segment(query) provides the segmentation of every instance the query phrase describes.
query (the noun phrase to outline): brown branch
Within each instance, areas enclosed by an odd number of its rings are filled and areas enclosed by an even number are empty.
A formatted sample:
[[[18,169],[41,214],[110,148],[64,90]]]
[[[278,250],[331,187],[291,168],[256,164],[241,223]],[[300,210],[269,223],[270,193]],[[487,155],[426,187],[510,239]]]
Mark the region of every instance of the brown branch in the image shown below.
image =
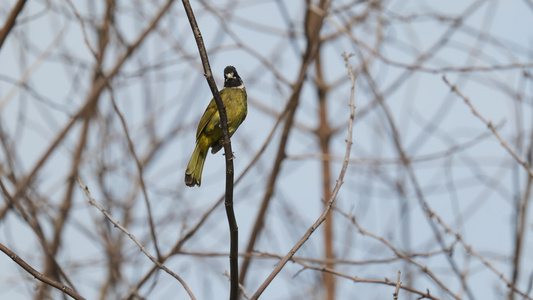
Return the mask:
[[[320,52],[322,43],[318,45],[318,51],[315,62],[316,75],[315,82],[318,104],[318,115],[319,123],[314,132],[317,138],[322,155],[326,157],[330,155],[330,141],[335,132],[332,129],[328,121],[328,108],[327,104],[329,88],[323,73],[323,66]],[[334,230],[333,226],[334,214],[329,214],[324,223],[324,255],[327,260],[334,261],[335,256],[335,252],[333,248],[334,240]],[[323,202],[326,206],[325,200],[331,198],[331,178],[330,161],[326,159],[321,161],[322,169],[322,178]],[[336,284],[335,280],[335,276],[328,272],[323,272],[323,284],[325,292],[325,299],[330,300],[335,300],[335,288]],[[334,263],[327,263],[326,267],[334,270]],[[308,13],[311,13],[310,8],[308,8]],[[312,4],[308,0],[308,5]],[[313,15],[318,16],[314,12]]]
[[[394,300],[398,300],[399,293],[400,287],[401,289],[402,282],[400,281],[401,277],[401,272],[399,269],[398,274],[396,286],[395,292],[393,294],[393,298]]]
[[[524,244],[528,215],[528,211],[533,183],[533,178],[529,176],[526,183],[524,195],[517,200],[515,209],[516,213],[515,234],[514,236],[515,240],[513,259],[513,266],[511,282],[515,285],[517,284],[520,273],[523,244]],[[533,140],[531,140],[528,153],[528,161],[530,165],[533,159],[532,155],[533,147]],[[514,299],[514,291],[510,290],[508,298],[512,300]]]
[[[21,12],[23,8],[26,3],[26,0],[19,0],[15,5],[8,16],[4,24],[4,25],[0,31],[0,49],[1,49],[4,42],[7,37],[14,26],[17,17]]]
[[[74,299],[81,300],[85,300],[85,298],[78,294],[73,290],[67,286],[64,285],[42,274],[36,270],[28,264],[21,258],[19,256],[4,245],[0,243],[0,251],[4,252],[8,256],[16,263],[34,277],[38,280],[50,286],[54,287],[64,293],[68,295]]]
[[[228,126],[228,121],[225,107],[212,74],[207,53],[200,30],[197,23],[191,6],[188,0],[182,0],[183,5],[193,32],[202,62],[205,76],[214,98],[219,113],[225,154],[226,168],[225,207],[230,233],[230,300],[237,300],[239,295],[238,256],[238,227],[234,212],[233,205],[234,172],[233,155]]]
[[[396,282],[391,281],[385,277],[385,280],[370,279],[360,278],[356,276],[351,276],[346,274],[324,266],[317,266],[309,264],[304,262],[298,258],[293,258],[290,260],[302,266],[303,268],[308,269],[319,271],[324,273],[328,273],[335,276],[345,278],[351,280],[355,283],[364,283],[381,284],[396,287],[394,295],[398,295],[400,289],[416,294],[420,296],[420,297],[416,299],[426,299],[439,300],[439,298],[431,295],[428,290],[427,292],[422,292],[413,288],[406,286],[404,286],[400,280],[400,271],[398,271],[398,277]],[[396,296],[395,300],[399,299]]]
[[[290,260],[296,259],[307,262],[313,263],[324,264],[324,265],[329,264],[358,265],[377,264],[381,263],[384,264],[398,261],[403,258],[395,256],[389,258],[361,260],[357,261],[344,259],[334,259],[334,260],[319,258],[303,257],[294,255]],[[418,253],[413,253],[405,254],[411,258],[420,257],[428,258],[443,254],[449,255],[453,250],[456,243],[452,243],[450,247],[446,249],[442,249],[430,252]],[[176,254],[203,257],[226,257],[230,254],[226,252],[202,252],[180,251]],[[277,254],[259,251],[255,251],[252,253],[240,253],[239,256],[243,257],[248,256],[252,256],[255,258],[276,258],[280,259],[284,257]],[[333,207],[334,211],[339,208]]]
[[[304,257],[292,256],[289,261],[299,264],[304,268],[319,271],[325,273],[329,273],[334,276],[350,279],[356,283],[369,283],[384,284],[396,287],[395,294],[399,294],[400,289],[415,293],[424,298],[419,298],[417,299],[430,299],[439,300],[435,296],[431,296],[429,292],[425,293],[404,285],[400,280],[401,271],[398,271],[398,278],[396,282],[393,282],[387,279],[385,281],[373,279],[366,279],[354,276],[351,276],[333,269],[329,268],[326,266],[315,266],[316,263],[325,265],[331,262],[323,259],[316,259]],[[251,254],[243,253],[239,256],[254,256],[255,258],[272,259],[283,259],[281,255],[272,253],[268,253],[256,251],[257,252]],[[209,257],[228,256],[228,253],[210,253],[188,252],[181,251],[180,254],[187,255],[192,255],[198,257]],[[379,262],[375,260],[360,262],[336,260],[336,263],[359,264],[366,264]],[[393,257],[395,258],[378,261],[380,262],[389,262],[401,259],[401,257]],[[421,254],[421,256],[428,257],[429,253]],[[446,254],[447,255],[453,250],[449,249]],[[441,254],[444,252],[440,251],[437,253],[432,254]],[[413,257],[413,254],[409,254],[409,257]],[[338,210],[335,206],[334,209]]]

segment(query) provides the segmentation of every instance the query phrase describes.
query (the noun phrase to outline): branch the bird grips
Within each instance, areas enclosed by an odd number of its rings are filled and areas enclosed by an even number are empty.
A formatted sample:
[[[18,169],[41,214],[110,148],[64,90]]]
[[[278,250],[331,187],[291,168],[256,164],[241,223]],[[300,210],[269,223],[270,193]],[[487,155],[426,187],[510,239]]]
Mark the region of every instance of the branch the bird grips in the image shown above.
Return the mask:
[[[213,97],[207,107],[198,125],[196,136],[196,145],[185,172],[185,184],[190,187],[197,185],[200,187],[203,168],[208,150],[211,148],[213,154],[219,151],[223,145],[223,138],[220,123],[220,116],[214,99]],[[220,92],[228,119],[228,130],[231,137],[246,117],[247,113],[247,96],[244,84],[237,71],[234,66],[227,66],[224,70],[224,87]]]

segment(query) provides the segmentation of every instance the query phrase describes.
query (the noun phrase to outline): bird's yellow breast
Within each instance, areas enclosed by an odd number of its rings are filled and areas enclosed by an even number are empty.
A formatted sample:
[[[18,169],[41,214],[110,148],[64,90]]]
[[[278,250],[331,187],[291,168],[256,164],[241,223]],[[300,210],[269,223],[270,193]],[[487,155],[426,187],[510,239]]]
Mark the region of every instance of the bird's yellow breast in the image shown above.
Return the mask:
[[[230,135],[231,137],[246,117],[247,113],[247,96],[245,88],[225,88],[220,91],[220,94],[224,104],[229,123],[228,127]],[[222,139],[222,133],[220,125],[220,116],[214,100],[213,98],[203,115],[197,130],[197,142],[210,147]]]

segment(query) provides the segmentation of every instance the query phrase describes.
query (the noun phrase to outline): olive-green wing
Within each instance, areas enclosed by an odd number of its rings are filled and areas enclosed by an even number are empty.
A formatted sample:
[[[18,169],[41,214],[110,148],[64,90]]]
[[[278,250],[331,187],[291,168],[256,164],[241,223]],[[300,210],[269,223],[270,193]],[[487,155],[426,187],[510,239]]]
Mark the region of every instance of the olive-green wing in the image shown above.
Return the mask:
[[[215,103],[214,99],[212,99],[209,104],[204,113],[199,123],[197,130],[196,139],[198,140],[200,136],[200,135],[206,126],[213,117],[217,111],[216,103]]]

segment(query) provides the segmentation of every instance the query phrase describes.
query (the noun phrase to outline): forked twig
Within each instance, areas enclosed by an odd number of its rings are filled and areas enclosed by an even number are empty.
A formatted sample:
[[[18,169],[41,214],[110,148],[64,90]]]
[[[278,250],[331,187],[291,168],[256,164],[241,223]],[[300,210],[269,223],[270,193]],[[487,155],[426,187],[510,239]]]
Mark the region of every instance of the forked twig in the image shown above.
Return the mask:
[[[442,76],[444,82],[450,87],[453,92],[463,99],[465,103],[469,106],[473,114],[477,117],[489,128],[499,141],[501,145],[505,148],[518,163],[523,166],[528,173],[529,177],[533,178],[533,171],[529,165],[517,155],[515,151],[512,150],[507,142],[503,139],[494,125],[489,121],[482,116],[475,108],[468,98],[461,93],[456,86],[452,84],[447,80],[446,76]]]
[[[106,218],[117,228],[129,237],[140,249],[156,266],[163,270],[176,279],[180,282],[189,295],[192,300],[196,299],[192,292],[184,280],[180,276],[176,274],[165,266],[149,253],[139,240],[123,226],[117,221],[113,219],[113,217],[93,199],[87,186],[84,185],[80,177],[77,178],[79,185],[84,191],[87,197],[90,204],[94,206],[103,213]]]

